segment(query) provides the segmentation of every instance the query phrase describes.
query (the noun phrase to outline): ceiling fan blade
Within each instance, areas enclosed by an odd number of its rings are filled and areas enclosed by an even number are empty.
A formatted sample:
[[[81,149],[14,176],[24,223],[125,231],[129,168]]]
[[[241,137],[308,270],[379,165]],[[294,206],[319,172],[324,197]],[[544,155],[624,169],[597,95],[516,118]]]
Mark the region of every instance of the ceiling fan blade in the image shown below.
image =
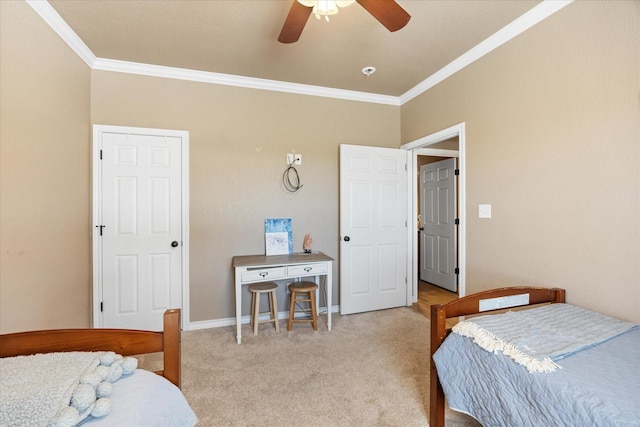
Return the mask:
[[[395,0],[357,0],[358,3],[391,32],[397,31],[405,26],[409,21],[411,17],[401,6],[397,4]]]
[[[282,43],[292,43],[298,41],[299,38],[310,15],[313,8],[302,5],[298,1],[294,0],[278,39]]]

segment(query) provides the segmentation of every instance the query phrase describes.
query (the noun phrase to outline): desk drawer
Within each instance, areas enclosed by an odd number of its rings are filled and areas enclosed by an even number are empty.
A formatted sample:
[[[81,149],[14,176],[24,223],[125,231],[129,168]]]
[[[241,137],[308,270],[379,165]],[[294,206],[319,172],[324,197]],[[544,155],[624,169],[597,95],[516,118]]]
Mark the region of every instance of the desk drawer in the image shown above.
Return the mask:
[[[304,277],[305,276],[310,276],[322,274],[327,274],[327,263],[317,263],[315,264],[307,264],[291,266],[287,266],[287,274],[289,277],[298,276]]]
[[[245,271],[241,273],[241,278],[243,283],[248,282],[254,282],[267,281],[279,279],[285,277],[285,267],[277,267],[275,268],[268,268],[251,270]]]

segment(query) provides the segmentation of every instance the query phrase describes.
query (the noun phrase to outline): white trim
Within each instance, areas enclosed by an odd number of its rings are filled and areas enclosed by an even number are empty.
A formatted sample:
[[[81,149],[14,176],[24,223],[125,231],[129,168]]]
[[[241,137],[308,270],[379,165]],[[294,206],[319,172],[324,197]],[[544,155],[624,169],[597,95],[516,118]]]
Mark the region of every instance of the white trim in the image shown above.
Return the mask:
[[[459,144],[458,153],[458,167],[460,171],[458,193],[458,206],[460,222],[458,232],[458,265],[460,269],[458,280],[458,296],[463,297],[466,293],[466,162],[466,147],[465,122],[459,124],[403,145],[399,147],[408,151],[412,157],[408,165],[408,192],[410,200],[408,232],[408,253],[412,255],[409,257],[408,280],[413,290],[414,298],[413,302],[417,302],[418,263],[417,254],[417,217],[418,213],[416,181],[417,159],[418,154],[440,155],[444,151],[451,151],[447,150],[428,149],[428,146],[451,138],[458,137]]]
[[[190,322],[190,207],[190,183],[189,179],[190,175],[189,135],[189,131],[176,131],[176,133],[182,137],[181,152],[182,175],[181,179],[182,185],[181,191],[182,199],[182,242],[181,246],[182,250],[182,295],[181,322],[183,330],[188,330],[188,326]]]
[[[236,317],[231,318],[217,319],[213,320],[199,321],[191,322],[188,326],[188,330],[199,330],[204,329],[224,327],[231,326],[236,326]],[[289,315],[288,311],[284,312],[278,312],[278,319],[288,319]],[[246,315],[241,317],[241,324],[250,324],[250,315]],[[338,313],[341,306],[337,305],[331,307],[331,313]]]
[[[400,106],[426,91],[511,39],[570,4],[574,0],[545,0],[497,32],[400,96],[393,96],[285,82],[217,73],[115,60],[96,57],[93,53],[46,0],[25,0],[54,31],[93,69],[191,81],[291,93],[389,105]]]
[[[399,97],[400,101],[400,106],[404,104],[438,84],[503,44],[570,4],[574,0],[545,0],[465,53]]]
[[[25,0],[27,4],[33,8],[33,9],[67,44],[89,67],[92,67],[96,60],[96,56],[93,53],[81,39],[61,17],[49,3],[48,1],[38,0]]]
[[[110,71],[183,80],[257,89],[333,98],[365,102],[399,106],[399,98],[392,96],[323,87],[279,81],[226,74],[155,65],[99,58],[95,62],[93,68],[97,70]]]
[[[100,306],[102,299],[102,262],[97,260],[103,260],[101,240],[99,238],[99,232],[96,227],[102,224],[102,198],[96,195],[101,194],[102,182],[101,166],[99,162],[101,146],[100,142],[100,132],[94,124],[93,130],[92,145],[92,191],[91,195],[92,201],[92,221],[91,225],[92,255],[92,327],[97,328],[103,327],[102,312]]]
[[[459,150],[439,149],[428,148],[416,148],[415,150],[416,154],[420,155],[424,155],[438,157],[446,157],[450,158],[455,157],[455,158],[459,157]]]
[[[406,239],[406,277],[405,281],[406,293],[406,305],[410,306],[418,300],[416,272],[414,268],[417,254],[414,250],[414,243],[415,238],[412,234],[416,230],[414,221],[417,221],[417,216],[414,211],[415,185],[415,178],[416,162],[417,156],[410,150],[406,150],[406,170],[407,174],[406,201],[407,206],[406,209],[407,220],[414,223],[413,225],[407,223],[406,230],[407,234]],[[401,151],[404,147],[400,147]]]
[[[97,197],[102,191],[100,152],[102,148],[100,135],[105,132],[138,133],[166,136],[172,136],[181,138],[182,198],[181,202],[182,224],[182,294],[181,315],[181,326],[183,330],[189,330],[190,318],[190,293],[189,260],[190,253],[189,214],[189,131],[157,129],[136,127],[101,125],[94,124],[93,128],[92,187],[92,243],[93,257],[92,261],[93,269],[93,284],[92,288],[93,296],[92,318],[93,327],[98,328],[103,326],[103,319],[100,307],[102,292],[102,247],[97,226],[102,224],[101,212],[102,213],[101,197]]]

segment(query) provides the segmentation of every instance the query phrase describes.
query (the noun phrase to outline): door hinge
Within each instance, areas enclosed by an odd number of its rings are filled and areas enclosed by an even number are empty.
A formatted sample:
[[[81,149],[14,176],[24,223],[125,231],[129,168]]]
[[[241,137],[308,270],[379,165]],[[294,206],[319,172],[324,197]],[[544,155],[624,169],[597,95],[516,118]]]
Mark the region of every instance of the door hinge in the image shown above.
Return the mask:
[[[454,270],[454,272],[456,275],[460,274],[460,270],[457,266]]]
[[[101,237],[103,234],[103,228],[107,227],[104,225],[97,225],[94,227],[99,228],[99,231]]]
[[[454,221],[455,226],[456,225],[459,225],[460,223],[459,217],[458,219],[457,217]]]
[[[460,175],[460,171],[459,169],[455,169],[454,173],[457,177],[458,176]]]
[[[99,159],[102,160],[103,158],[103,151],[104,150],[100,149],[99,154]]]
[[[101,302],[100,305],[100,311],[103,312],[103,302]]]

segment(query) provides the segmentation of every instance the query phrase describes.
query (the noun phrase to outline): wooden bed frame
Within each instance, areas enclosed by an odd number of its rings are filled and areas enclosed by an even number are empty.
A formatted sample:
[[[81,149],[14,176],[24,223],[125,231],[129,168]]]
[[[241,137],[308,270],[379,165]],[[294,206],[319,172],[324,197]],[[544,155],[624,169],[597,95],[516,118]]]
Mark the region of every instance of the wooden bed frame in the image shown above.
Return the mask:
[[[445,398],[443,390],[438,378],[436,367],[433,359],[433,355],[451,331],[446,326],[447,319],[456,317],[482,313],[482,314],[495,312],[510,307],[532,305],[547,303],[565,303],[565,290],[558,288],[524,287],[509,287],[485,291],[467,296],[443,305],[431,305],[430,378],[430,419],[429,426],[434,427],[445,427]],[[499,308],[480,311],[480,301],[507,297],[521,294],[529,294],[529,303],[521,304],[501,304]]]
[[[124,356],[137,355],[148,353],[163,352],[163,371],[155,371],[180,388],[181,378],[181,352],[180,309],[170,309],[164,312],[164,325],[163,332],[158,332],[122,329],[66,329],[33,331],[0,335],[0,357],[8,357],[41,353],[76,351],[112,351]]]

